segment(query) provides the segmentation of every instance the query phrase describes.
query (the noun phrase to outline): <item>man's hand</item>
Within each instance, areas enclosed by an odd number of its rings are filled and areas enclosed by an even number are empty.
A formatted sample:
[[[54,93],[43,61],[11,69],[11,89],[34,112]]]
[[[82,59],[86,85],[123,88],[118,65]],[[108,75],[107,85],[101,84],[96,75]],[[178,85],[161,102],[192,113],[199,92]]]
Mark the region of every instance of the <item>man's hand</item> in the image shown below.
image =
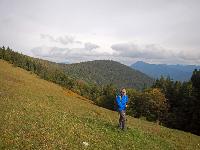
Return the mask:
[[[126,107],[128,107],[128,105],[126,103]]]

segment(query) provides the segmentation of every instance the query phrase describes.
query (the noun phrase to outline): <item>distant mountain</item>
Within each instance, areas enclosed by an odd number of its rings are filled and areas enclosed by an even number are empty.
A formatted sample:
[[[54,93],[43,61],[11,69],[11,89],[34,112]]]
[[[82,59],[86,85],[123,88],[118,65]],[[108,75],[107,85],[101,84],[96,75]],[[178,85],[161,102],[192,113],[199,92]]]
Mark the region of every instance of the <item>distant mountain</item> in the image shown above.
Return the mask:
[[[200,69],[200,66],[192,65],[175,65],[157,64],[152,64],[146,63],[142,61],[139,61],[134,64],[131,65],[131,68],[136,69],[152,77],[153,78],[160,78],[161,76],[161,75],[165,77],[170,76],[173,80],[182,81],[188,81],[191,77],[192,73],[194,69]]]
[[[112,83],[118,87],[130,87],[138,89],[142,89],[145,86],[149,86],[153,83],[153,79],[148,76],[145,74],[140,72],[120,63],[115,61],[105,60],[94,60],[96,61],[91,61],[78,63],[72,64],[60,64],[60,65],[65,72],[65,73],[78,79],[80,79],[90,83],[95,83],[99,85],[104,85]]]

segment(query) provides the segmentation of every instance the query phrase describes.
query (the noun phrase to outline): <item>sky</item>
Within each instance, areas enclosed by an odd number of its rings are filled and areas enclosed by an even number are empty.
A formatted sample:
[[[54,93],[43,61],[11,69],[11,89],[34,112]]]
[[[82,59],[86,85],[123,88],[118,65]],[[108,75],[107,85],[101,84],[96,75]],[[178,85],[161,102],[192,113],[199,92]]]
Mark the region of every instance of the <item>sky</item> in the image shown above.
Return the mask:
[[[41,58],[56,62],[74,63],[99,59],[114,60],[127,65],[133,64],[137,61],[144,61],[149,63],[184,64],[193,64],[200,65],[200,0],[0,0],[0,46],[8,46],[14,50],[30,56]]]

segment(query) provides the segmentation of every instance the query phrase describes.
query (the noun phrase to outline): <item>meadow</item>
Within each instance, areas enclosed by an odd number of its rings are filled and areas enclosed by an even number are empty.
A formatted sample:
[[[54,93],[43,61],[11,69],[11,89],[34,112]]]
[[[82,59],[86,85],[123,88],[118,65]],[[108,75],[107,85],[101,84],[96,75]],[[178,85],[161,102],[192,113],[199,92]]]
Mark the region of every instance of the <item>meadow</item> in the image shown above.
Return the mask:
[[[105,150],[114,149],[124,149],[128,150],[141,149],[160,149],[164,150],[173,149],[187,149],[196,150],[200,149],[200,137],[193,134],[177,130],[167,128],[151,122],[127,116],[128,127],[126,131],[122,131],[117,128],[118,118],[118,113],[104,108],[99,107],[93,104],[93,102],[80,96],[58,85],[39,78],[39,77],[32,73],[17,67],[15,67],[5,61],[0,60],[0,149],[82,149],[107,149]]]

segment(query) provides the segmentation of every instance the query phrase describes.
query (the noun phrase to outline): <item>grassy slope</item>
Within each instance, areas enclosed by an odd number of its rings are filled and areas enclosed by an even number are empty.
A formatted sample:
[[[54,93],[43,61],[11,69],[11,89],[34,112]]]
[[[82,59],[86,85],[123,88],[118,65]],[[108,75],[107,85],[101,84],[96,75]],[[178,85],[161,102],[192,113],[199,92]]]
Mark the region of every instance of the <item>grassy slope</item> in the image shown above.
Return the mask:
[[[94,105],[89,101],[53,83],[40,79],[35,75],[22,69],[13,67],[6,62],[0,60],[0,141],[0,149],[61,149],[127,149],[192,149],[190,150],[200,149],[200,137],[187,133],[176,130],[168,129],[155,124],[130,117],[128,117],[128,125],[129,129],[124,133],[116,128],[118,115],[116,112],[107,110]],[[88,148],[83,145],[84,141],[89,143]]]

